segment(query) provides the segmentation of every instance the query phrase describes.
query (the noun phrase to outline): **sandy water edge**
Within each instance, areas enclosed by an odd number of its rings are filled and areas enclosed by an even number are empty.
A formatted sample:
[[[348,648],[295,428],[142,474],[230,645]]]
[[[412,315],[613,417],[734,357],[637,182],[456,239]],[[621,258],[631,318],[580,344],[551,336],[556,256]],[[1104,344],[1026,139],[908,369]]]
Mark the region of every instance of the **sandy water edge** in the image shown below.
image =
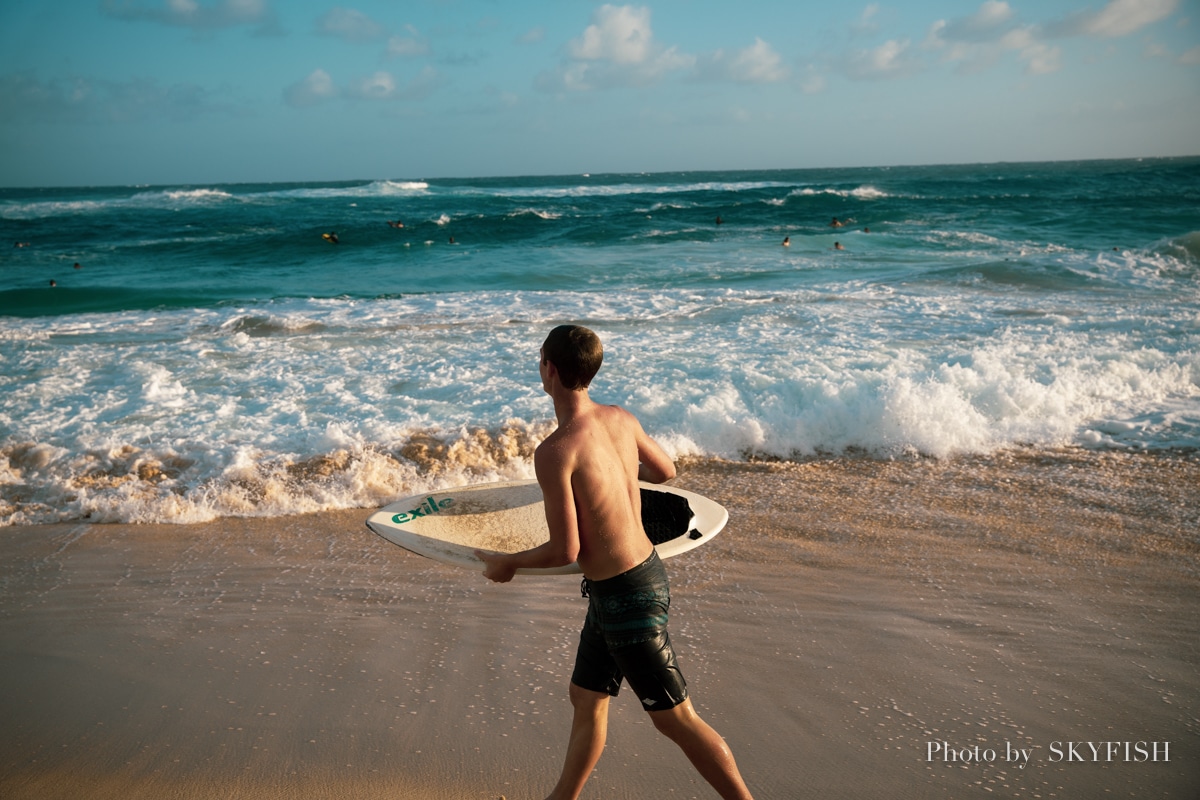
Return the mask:
[[[759,797],[959,797],[972,792],[1028,797],[1190,797],[1200,782],[1200,661],[1194,621],[1200,608],[1195,538],[1200,467],[1188,460],[1067,453],[1058,458],[896,462],[837,460],[792,464],[685,463],[678,484],[712,496],[731,510],[731,526],[710,545],[670,562],[674,591],[672,628],[698,709],[726,736]],[[564,690],[584,603],[570,578],[529,579],[502,586],[409,555],[367,532],[362,510],[270,520],[226,520],[199,526],[58,525],[4,530],[0,589],[0,673],[3,677],[0,791],[5,797],[376,797],[537,797],[554,781],[569,716]],[[591,797],[709,797],[680,755],[657,737],[629,695],[616,700],[608,749],[588,790]],[[1073,741],[1171,742],[1169,762],[1053,762],[1052,744]],[[994,763],[949,764],[928,758],[930,743],[997,751]],[[1032,753],[1024,770],[1004,760],[1006,745]]]

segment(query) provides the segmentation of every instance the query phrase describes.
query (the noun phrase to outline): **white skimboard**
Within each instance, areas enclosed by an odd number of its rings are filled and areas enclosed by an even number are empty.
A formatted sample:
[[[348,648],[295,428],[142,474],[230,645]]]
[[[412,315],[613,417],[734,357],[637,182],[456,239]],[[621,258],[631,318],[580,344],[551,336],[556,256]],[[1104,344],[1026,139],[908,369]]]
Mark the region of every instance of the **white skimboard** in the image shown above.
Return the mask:
[[[536,480],[483,484],[434,492],[398,500],[372,514],[365,523],[372,531],[409,551],[451,565],[477,569],[483,566],[473,551],[477,549],[511,553],[536,547],[549,539],[542,494]],[[667,559],[700,546],[718,534],[728,521],[728,512],[715,501],[684,489],[642,482],[643,525],[661,558]],[[518,574],[579,574],[581,569],[574,563],[560,568],[518,569]]]

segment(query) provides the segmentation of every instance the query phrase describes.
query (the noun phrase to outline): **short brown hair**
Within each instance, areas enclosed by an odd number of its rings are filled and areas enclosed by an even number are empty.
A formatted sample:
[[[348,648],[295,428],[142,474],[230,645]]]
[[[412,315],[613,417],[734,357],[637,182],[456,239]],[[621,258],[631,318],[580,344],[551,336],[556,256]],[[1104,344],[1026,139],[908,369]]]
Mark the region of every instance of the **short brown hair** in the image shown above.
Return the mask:
[[[603,348],[598,336],[588,328],[576,325],[560,325],[549,333],[543,345],[544,358],[555,365],[564,387],[572,390],[587,388],[601,366],[603,358]]]

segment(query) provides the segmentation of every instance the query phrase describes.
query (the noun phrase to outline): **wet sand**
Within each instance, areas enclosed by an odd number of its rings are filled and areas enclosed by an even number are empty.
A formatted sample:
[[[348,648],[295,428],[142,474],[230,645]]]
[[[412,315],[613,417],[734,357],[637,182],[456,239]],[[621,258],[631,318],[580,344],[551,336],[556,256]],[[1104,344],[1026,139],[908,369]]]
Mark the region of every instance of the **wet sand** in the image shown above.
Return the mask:
[[[935,461],[818,460],[803,464],[684,463],[677,484],[710,495],[730,508],[731,524],[712,544],[668,562],[673,582],[672,632],[697,709],[727,739],[758,798],[1196,797],[1200,779],[1200,462],[1182,458],[1071,453]],[[0,530],[0,796],[7,798],[541,798],[557,776],[570,716],[565,687],[585,603],[573,578],[520,578],[505,586],[408,554],[366,531],[362,510],[277,519],[232,519],[204,525],[59,525]],[[614,704],[607,748],[585,798],[715,798],[671,744],[658,737],[628,690]],[[1120,742],[1097,757],[1085,743]]]

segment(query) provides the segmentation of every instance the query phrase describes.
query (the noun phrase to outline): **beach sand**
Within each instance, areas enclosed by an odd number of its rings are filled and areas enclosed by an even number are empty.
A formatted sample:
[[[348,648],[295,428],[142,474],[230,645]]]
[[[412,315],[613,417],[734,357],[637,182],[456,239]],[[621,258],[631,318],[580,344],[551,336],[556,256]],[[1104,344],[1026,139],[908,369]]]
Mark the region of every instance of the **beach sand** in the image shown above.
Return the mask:
[[[1200,797],[1200,462],[1185,457],[1065,453],[896,462],[838,459],[779,464],[683,463],[676,484],[716,498],[731,511],[730,525],[712,544],[667,562],[673,583],[672,632],[697,709],[728,741],[752,790],[760,798]],[[557,778],[571,713],[565,692],[585,603],[572,577],[519,577],[507,586],[409,554],[367,531],[362,510],[275,519],[227,519],[201,526],[64,524],[0,530],[0,798],[541,798]],[[657,735],[628,689],[614,702],[607,749],[584,795],[589,798],[715,798],[675,747]],[[1126,742],[1108,759],[1071,742]],[[944,761],[947,746],[972,761]]]

